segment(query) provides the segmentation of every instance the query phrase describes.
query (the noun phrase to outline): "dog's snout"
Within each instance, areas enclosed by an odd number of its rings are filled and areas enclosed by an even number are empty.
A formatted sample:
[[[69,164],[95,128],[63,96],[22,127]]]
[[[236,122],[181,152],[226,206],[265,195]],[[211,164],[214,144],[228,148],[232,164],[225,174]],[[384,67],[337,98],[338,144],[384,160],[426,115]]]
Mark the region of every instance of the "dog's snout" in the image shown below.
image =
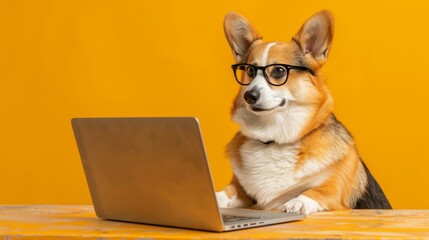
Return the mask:
[[[252,89],[254,90],[249,90],[245,92],[244,97],[245,101],[249,104],[253,104],[257,102],[261,95],[259,90],[257,89]]]

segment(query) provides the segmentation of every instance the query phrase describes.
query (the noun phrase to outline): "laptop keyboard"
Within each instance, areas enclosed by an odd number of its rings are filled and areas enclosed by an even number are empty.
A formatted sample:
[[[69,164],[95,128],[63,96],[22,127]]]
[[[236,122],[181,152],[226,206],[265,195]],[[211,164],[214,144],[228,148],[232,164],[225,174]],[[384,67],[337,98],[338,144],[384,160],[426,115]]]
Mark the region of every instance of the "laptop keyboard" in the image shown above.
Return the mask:
[[[235,222],[244,220],[259,219],[262,217],[252,217],[244,216],[228,215],[222,215],[223,221],[226,223]]]

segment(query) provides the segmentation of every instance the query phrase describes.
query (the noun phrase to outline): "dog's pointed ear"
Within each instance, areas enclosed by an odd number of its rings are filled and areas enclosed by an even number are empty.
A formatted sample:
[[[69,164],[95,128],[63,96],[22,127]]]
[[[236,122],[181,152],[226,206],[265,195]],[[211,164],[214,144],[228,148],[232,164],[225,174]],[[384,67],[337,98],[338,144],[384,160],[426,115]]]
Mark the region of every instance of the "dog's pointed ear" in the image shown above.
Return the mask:
[[[315,14],[306,21],[298,32],[292,39],[299,44],[305,56],[310,56],[314,60],[321,66],[326,62],[330,49],[331,49],[334,31],[334,22],[333,15],[329,10],[324,10]]]
[[[231,48],[233,52],[234,57],[237,63],[242,63],[245,59],[247,55],[249,49],[253,42],[262,38],[257,32],[253,26],[245,17],[240,15],[236,13],[230,13],[225,16],[224,21],[224,29],[226,37]]]

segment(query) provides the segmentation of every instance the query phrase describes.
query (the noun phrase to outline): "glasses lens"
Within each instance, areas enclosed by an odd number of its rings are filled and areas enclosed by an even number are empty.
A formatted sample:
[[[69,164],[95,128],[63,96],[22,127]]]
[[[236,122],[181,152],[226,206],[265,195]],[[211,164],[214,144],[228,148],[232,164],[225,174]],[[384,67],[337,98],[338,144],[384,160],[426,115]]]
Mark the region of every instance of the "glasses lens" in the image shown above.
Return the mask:
[[[266,68],[266,74],[268,77],[269,82],[274,85],[281,85],[285,83],[288,77],[288,69],[285,67],[281,65],[272,65]]]
[[[240,84],[247,85],[253,80],[256,75],[256,68],[250,65],[246,65],[242,64],[244,65],[238,65],[235,69],[235,73],[236,79]]]

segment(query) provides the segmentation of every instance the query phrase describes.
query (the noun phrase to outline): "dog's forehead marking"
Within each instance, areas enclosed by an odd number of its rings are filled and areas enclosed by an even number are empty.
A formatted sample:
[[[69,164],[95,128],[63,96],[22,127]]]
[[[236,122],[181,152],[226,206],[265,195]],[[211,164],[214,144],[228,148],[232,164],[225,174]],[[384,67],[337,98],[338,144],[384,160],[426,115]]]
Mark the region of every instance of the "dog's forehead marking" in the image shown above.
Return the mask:
[[[268,57],[269,51],[273,45],[274,46],[276,44],[274,41],[273,43],[269,43],[264,50],[264,51],[262,55],[261,62],[261,66],[266,66],[268,62]]]

